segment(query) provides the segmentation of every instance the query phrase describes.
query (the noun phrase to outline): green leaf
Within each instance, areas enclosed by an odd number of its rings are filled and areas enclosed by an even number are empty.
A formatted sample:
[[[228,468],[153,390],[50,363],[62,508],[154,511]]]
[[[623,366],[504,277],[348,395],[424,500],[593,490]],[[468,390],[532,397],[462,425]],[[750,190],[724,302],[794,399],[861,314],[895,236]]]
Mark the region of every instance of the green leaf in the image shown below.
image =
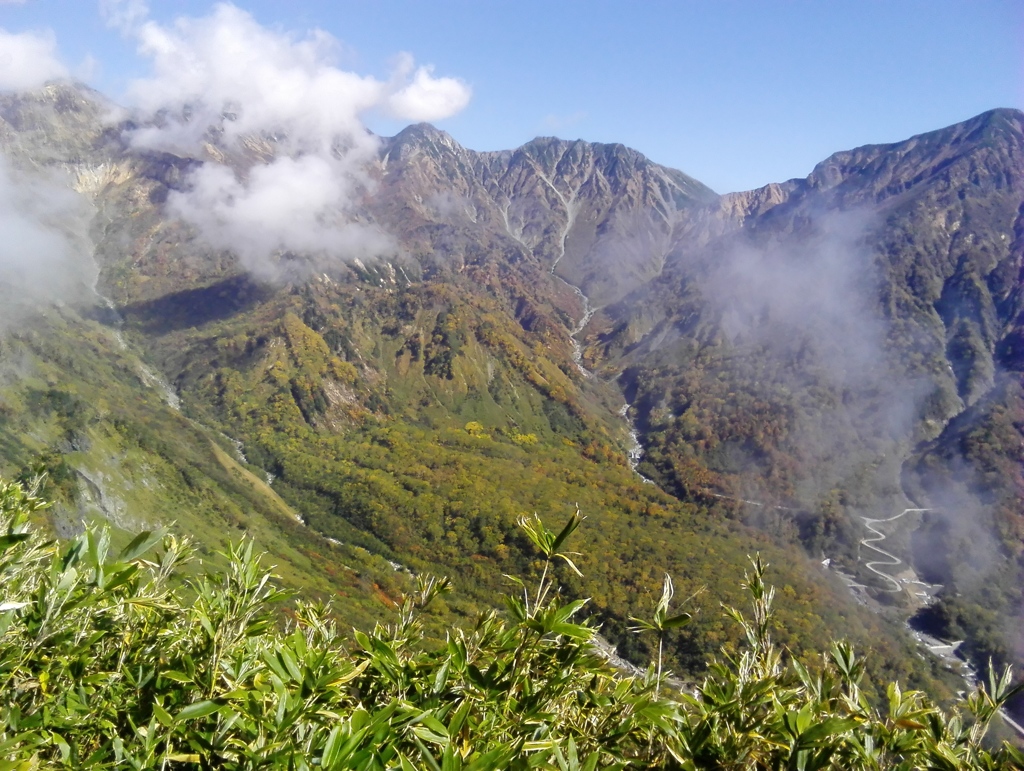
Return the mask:
[[[0,743],[0,754],[5,755],[15,748],[20,747],[23,754],[26,750],[37,746],[45,741],[38,733],[27,731],[15,735]]]
[[[570,771],[579,771],[578,751],[574,740],[572,736],[569,736],[567,743],[566,758]]]
[[[636,625],[630,628],[630,631],[637,633],[645,631],[657,631],[657,627],[645,620],[632,616],[628,619]]]
[[[111,591],[123,585],[129,581],[140,571],[138,565],[131,565],[109,577],[104,587],[107,592]]]
[[[578,599],[559,608],[555,611],[554,617],[556,621],[561,622],[570,618],[589,602],[589,599]]]
[[[8,533],[8,534],[0,536],[0,550],[5,550],[14,545],[25,541],[30,537],[30,533]]]
[[[211,640],[217,636],[212,623],[207,614],[199,610],[196,615],[200,624]]]
[[[219,710],[226,702],[222,699],[212,699],[194,703],[181,710],[175,718],[175,723],[180,723],[186,720],[200,718],[211,714]]]
[[[276,654],[283,665],[294,682],[302,682],[303,679],[302,672],[296,661],[287,648],[281,647]]]
[[[464,766],[464,771],[489,771],[507,767],[508,762],[515,754],[513,750],[507,746],[503,746],[492,750],[484,754],[474,758],[469,764]]]
[[[424,712],[417,722],[425,726],[431,730],[439,734],[447,739],[448,735],[448,731],[447,727],[428,712]]]
[[[1015,763],[1022,768],[1024,768],[1024,752],[1014,747],[1008,742],[1004,742],[1002,746],[1002,751],[1009,757],[1011,761]]]
[[[131,562],[150,549],[162,540],[164,533],[160,530],[156,531],[144,531],[138,534],[119,554],[117,558],[117,562]]]
[[[448,732],[449,736],[457,734],[462,728],[472,706],[472,702],[468,699],[464,699],[449,721]]]
[[[364,660],[348,671],[332,680],[330,684],[333,686],[338,686],[349,682],[360,676],[371,663],[369,660]]]
[[[571,558],[564,554],[557,554],[556,556],[563,560],[574,573],[579,577],[583,577],[583,574],[575,564]]]
[[[331,769],[340,761],[343,744],[342,725],[336,725],[331,731],[325,744],[321,759],[321,767],[324,769]]]
[[[845,732],[857,726],[859,721],[849,718],[828,718],[822,722],[803,731],[797,741],[798,745],[804,747],[812,745],[828,737]]]
[[[505,604],[510,616],[514,622],[521,623],[525,621],[528,615],[524,604],[520,598],[510,595],[504,598]]]
[[[175,723],[175,719],[158,703],[154,702],[153,709],[153,713],[159,722],[166,727],[172,727]]]
[[[448,741],[448,737],[444,735],[435,732],[424,726],[417,725],[411,728],[412,732],[418,737],[437,745],[445,745]]]
[[[61,754],[61,757],[64,763],[68,762],[71,756],[71,748],[67,741],[65,741],[58,733],[51,733],[50,738],[51,743],[57,747]]]
[[[556,552],[570,535],[579,527],[583,520],[578,508],[570,517],[566,524],[560,532],[555,538],[551,545],[551,551]]]
[[[291,679],[288,671],[279,657],[275,652],[269,651],[263,651],[261,656],[265,664],[283,681],[287,681]]]
[[[428,749],[414,733],[413,740],[420,752],[420,756],[428,765],[432,771],[441,771],[440,766]]]
[[[463,767],[461,756],[456,754],[452,745],[450,743],[446,745],[441,757],[441,767],[442,771],[462,771]]]
[[[545,557],[550,559],[552,555],[552,545],[554,537],[551,531],[549,531],[535,512],[531,520],[524,517],[519,520],[519,524],[533,544],[543,553]]]
[[[689,624],[692,619],[691,613],[685,613],[666,619],[662,623],[662,628],[665,629],[681,628]]]
[[[174,682],[185,683],[192,683],[194,679],[187,674],[179,671],[167,670],[160,672],[160,677],[165,678]]]
[[[438,694],[442,691],[446,684],[450,665],[450,662],[446,660],[438,670],[434,678],[432,689],[434,694]]]
[[[915,730],[921,730],[928,729],[926,725],[918,721],[907,718],[902,718],[895,721],[895,725],[900,728]]]
[[[549,628],[550,633],[561,635],[574,639],[581,640],[589,640],[592,636],[592,630],[587,627],[579,625],[566,623],[552,623]]]

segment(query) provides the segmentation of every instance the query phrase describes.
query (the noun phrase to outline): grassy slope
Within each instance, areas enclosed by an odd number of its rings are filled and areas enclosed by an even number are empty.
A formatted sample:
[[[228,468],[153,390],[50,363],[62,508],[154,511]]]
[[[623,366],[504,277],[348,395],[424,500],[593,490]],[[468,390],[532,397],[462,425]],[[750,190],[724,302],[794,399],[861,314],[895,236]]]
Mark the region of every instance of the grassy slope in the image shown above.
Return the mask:
[[[140,529],[166,525],[194,537],[203,555],[216,560],[215,552],[247,533],[272,555],[280,574],[287,583],[324,598],[344,591],[351,599],[343,610],[353,623],[367,625],[387,611],[372,587],[399,580],[387,563],[364,552],[333,546],[297,522],[294,513],[272,489],[231,456],[235,449],[220,433],[189,419],[166,404],[161,389],[148,384],[136,355],[120,347],[111,329],[67,311],[49,313],[2,342],[3,379],[0,394],[0,442],[4,475],[31,474],[42,466],[49,472],[47,493],[57,499],[48,521],[55,532],[65,536],[79,529],[81,520],[101,517],[111,522],[123,536]],[[352,570],[336,570],[339,561],[351,566]]]

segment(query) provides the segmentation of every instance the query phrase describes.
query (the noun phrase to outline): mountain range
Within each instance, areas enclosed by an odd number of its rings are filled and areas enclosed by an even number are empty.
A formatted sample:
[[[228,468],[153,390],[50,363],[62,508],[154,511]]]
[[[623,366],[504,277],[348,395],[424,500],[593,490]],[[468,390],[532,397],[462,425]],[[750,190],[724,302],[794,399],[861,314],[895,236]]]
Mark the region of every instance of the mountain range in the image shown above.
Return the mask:
[[[648,652],[627,630],[629,618],[652,604],[666,570],[700,613],[670,651],[676,668],[696,674],[711,653],[737,645],[716,608],[737,600],[747,555],[760,551],[772,565],[780,603],[780,639],[800,657],[838,632],[871,649],[876,674],[943,690],[957,687],[948,659],[921,656],[903,621],[943,640],[966,640],[960,652],[975,664],[1023,662],[1024,342],[1024,113],[1004,109],[898,143],[837,152],[803,178],[725,196],[624,146],[539,138],[513,151],[475,153],[426,123],[374,141],[371,157],[327,182],[347,189],[345,208],[310,220],[276,222],[273,200],[247,225],[254,244],[271,223],[290,232],[279,248],[262,251],[225,223],[242,205],[217,209],[199,196],[204,173],[221,173],[243,187],[287,157],[281,137],[255,136],[231,144],[213,130],[193,152],[139,144],[139,122],[82,85],[52,84],[37,92],[0,95],[0,195],[5,198],[0,364],[0,471],[27,479],[44,469],[53,506],[45,522],[59,536],[101,517],[123,534],[164,524],[192,534],[210,560],[227,541],[249,533],[272,557],[285,584],[330,600],[348,624],[363,627],[389,615],[411,572],[452,574],[462,599],[435,611],[437,627],[465,622],[508,590],[504,577],[533,565],[516,520],[535,511],[554,525],[578,507],[588,518],[580,537],[582,579],[568,570],[558,576],[565,593],[587,597],[607,636],[638,661]],[[302,238],[311,228],[338,235],[335,242]]]

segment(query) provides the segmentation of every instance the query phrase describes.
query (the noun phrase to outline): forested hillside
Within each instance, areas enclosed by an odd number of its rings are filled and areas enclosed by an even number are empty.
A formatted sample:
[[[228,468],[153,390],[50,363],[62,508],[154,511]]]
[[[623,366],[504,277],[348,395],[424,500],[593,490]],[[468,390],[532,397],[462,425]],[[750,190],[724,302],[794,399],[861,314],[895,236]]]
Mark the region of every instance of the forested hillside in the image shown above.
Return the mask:
[[[631,657],[651,659],[652,643],[626,631],[639,598],[655,596],[668,570],[681,597],[696,593],[694,621],[668,643],[666,660],[689,675],[703,672],[709,653],[737,650],[743,636],[717,613],[718,603],[737,604],[747,556],[758,551],[777,568],[779,639],[805,662],[839,633],[870,651],[868,693],[893,678],[944,696],[960,686],[948,660],[923,655],[901,624],[913,612],[940,636],[968,635],[972,656],[1010,662],[1019,602],[1019,359],[1021,115],[1004,110],[902,144],[837,153],[805,180],[727,197],[621,146],[539,139],[509,153],[474,153],[426,124],[375,142],[371,159],[355,173],[342,246],[268,249],[257,242],[267,223],[251,223],[251,236],[196,208],[203,172],[248,180],[285,153],[284,139],[256,135],[234,143],[212,130],[193,153],[141,148],[132,138],[142,129],[85,88],[54,85],[36,93],[2,96],[0,134],[16,213],[64,246],[49,273],[70,277],[36,291],[14,285],[0,350],[0,434],[3,472],[26,479],[48,470],[46,526],[65,538],[100,517],[123,533],[175,521],[209,556],[244,532],[272,554],[288,584],[335,603],[339,615],[362,630],[394,615],[399,595],[423,572],[450,575],[458,591],[434,607],[434,630],[467,624],[508,590],[506,575],[528,572],[536,557],[515,523],[534,512],[553,525],[578,508],[588,519],[577,540],[583,579],[567,569],[555,575],[568,596],[591,599],[583,613]],[[905,567],[875,568],[864,520],[882,521],[907,509],[885,545],[933,585],[934,604],[897,584]],[[69,199],[41,213],[38,203],[59,188]],[[644,450],[638,475],[626,455],[636,437]],[[971,527],[992,537],[965,542]]]
[[[862,520],[892,518],[907,507],[924,509],[891,526],[901,555],[930,583],[946,585],[928,614],[930,627],[951,639],[968,638],[967,649],[977,662],[1019,659],[1021,634],[1022,442],[1020,358],[1024,121],[1018,111],[996,110],[959,125],[899,143],[838,153],[820,164],[807,179],[723,198],[698,227],[680,238],[660,277],[595,317],[587,351],[591,361],[622,371],[648,446],[644,471],[683,497],[702,499],[716,510],[798,538],[816,553],[854,565],[862,561]],[[711,497],[716,493],[785,507],[770,511]],[[885,579],[862,573],[862,578],[884,589]]]

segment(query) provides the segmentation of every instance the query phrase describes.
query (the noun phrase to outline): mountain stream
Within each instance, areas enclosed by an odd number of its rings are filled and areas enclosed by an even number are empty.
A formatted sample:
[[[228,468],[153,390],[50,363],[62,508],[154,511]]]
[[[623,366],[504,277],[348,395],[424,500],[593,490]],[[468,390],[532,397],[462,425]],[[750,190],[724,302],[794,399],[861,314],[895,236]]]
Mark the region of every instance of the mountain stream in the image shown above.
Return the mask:
[[[170,408],[180,412],[181,404],[179,396],[167,380],[142,361],[140,357],[131,350],[123,335],[122,331],[124,320],[111,299],[104,295],[94,286],[93,291],[110,314],[111,322],[107,325],[111,332],[121,352],[130,356],[138,377],[145,386],[156,389]]]
[[[549,270],[550,275],[557,279],[574,292],[579,299],[582,307],[582,313],[579,319],[569,331],[569,339],[572,346],[572,359],[580,374],[587,379],[595,375],[583,365],[583,347],[578,338],[600,307],[590,305],[590,300],[580,287],[569,282],[555,272],[557,265],[565,257],[567,240],[576,218],[576,192],[569,199],[556,187],[550,178],[538,172],[539,176],[547,183],[566,210],[566,221],[558,241],[559,251]],[[643,449],[636,426],[629,414],[630,404],[626,402],[618,413],[626,423],[630,442],[627,452],[627,461],[631,470],[646,484],[654,483],[638,471],[638,465],[643,455]],[[502,211],[506,229],[511,236],[526,248],[530,248],[523,240],[512,231],[508,217],[508,205]]]

